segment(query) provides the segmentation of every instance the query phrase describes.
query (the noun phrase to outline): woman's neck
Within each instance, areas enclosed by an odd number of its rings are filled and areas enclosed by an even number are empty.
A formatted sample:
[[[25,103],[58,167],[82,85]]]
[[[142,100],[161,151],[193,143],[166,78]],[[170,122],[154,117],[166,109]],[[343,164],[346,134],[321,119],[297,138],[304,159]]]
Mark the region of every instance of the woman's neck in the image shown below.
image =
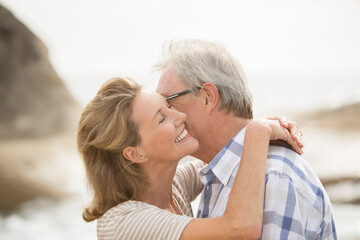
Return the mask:
[[[172,186],[173,179],[176,171],[176,165],[170,167],[168,166],[153,166],[145,165],[144,170],[148,177],[148,181],[149,185],[141,197],[140,200],[144,202],[175,213],[179,213],[179,208],[174,205]]]

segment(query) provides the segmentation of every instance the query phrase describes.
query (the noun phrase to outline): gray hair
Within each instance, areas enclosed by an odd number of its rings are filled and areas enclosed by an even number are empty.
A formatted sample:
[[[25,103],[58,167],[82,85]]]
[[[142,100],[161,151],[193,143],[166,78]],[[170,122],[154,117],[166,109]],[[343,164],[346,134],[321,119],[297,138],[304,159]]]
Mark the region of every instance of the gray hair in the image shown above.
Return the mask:
[[[219,94],[223,102],[221,108],[227,109],[229,112],[233,112],[236,116],[248,119],[253,119],[252,100],[252,96],[249,90],[246,77],[239,62],[233,56],[228,53],[224,47],[220,44],[204,40],[190,39],[166,42],[163,47],[163,58],[154,66],[157,70],[162,71],[169,67],[173,67],[179,78],[189,90],[196,94],[199,92],[199,88],[206,82],[212,83],[218,88]]]

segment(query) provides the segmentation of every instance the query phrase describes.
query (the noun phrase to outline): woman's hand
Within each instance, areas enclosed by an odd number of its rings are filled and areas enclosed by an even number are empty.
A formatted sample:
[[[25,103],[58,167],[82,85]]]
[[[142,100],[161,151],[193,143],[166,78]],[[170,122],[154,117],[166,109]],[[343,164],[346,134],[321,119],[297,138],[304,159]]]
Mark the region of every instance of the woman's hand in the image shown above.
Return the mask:
[[[285,117],[275,117],[271,119],[270,118],[262,120],[257,120],[253,121],[264,126],[269,130],[270,138],[270,140],[282,140],[286,142],[299,154],[303,154],[302,147],[304,146],[302,137],[303,136],[298,133],[298,128],[296,123],[296,125],[292,123],[290,124]]]
[[[288,129],[293,140],[297,141],[298,146],[302,149],[305,145],[305,143],[303,139],[303,135],[297,123],[287,119],[286,117],[281,115],[278,115],[273,117],[269,117],[266,119],[273,120],[278,120],[281,126]]]

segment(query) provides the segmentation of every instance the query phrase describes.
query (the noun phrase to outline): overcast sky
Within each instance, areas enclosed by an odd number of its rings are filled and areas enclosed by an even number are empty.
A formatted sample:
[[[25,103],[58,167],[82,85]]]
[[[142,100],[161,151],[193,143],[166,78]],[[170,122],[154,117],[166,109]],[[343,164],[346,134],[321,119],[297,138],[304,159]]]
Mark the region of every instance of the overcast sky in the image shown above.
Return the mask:
[[[79,77],[99,76],[103,80],[115,75],[127,75],[141,81],[147,80],[152,87],[158,79],[150,74],[150,68],[160,53],[163,42],[170,39],[187,38],[203,38],[221,42],[240,60],[248,76],[276,76],[280,74],[318,74],[327,75],[350,76],[360,76],[360,0],[250,0],[246,1],[236,0],[213,1],[209,0],[156,0],[150,1],[128,0],[0,0],[3,5],[7,7],[45,42],[50,51],[50,58],[55,68],[66,82]]]

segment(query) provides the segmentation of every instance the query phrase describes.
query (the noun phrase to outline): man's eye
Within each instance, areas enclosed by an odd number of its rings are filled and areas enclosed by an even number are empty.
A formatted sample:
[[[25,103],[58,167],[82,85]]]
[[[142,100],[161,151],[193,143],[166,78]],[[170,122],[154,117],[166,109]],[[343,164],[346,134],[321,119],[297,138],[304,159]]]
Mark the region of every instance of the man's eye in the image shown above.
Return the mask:
[[[168,107],[169,109],[173,107],[172,106],[171,104],[168,104]]]

